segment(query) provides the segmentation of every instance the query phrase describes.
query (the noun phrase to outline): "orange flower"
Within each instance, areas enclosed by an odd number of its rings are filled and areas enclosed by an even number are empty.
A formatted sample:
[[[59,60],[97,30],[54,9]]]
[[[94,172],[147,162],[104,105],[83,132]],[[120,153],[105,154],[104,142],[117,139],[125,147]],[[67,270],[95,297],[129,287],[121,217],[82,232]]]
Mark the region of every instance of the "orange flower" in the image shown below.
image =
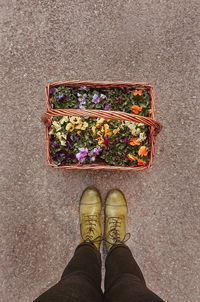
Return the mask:
[[[143,92],[142,90],[135,90],[133,93],[134,96],[140,95],[141,97]]]
[[[147,156],[148,152],[148,151],[146,147],[147,146],[141,146],[138,152],[139,156]]]
[[[147,163],[145,161],[138,159],[138,165],[145,165]]]
[[[129,143],[130,145],[135,146],[140,145],[140,140],[137,138],[133,138]]]
[[[98,144],[102,144],[104,141],[104,139],[102,135],[101,135],[96,139],[98,142]]]
[[[135,156],[131,154],[128,154],[127,157],[128,159],[134,161],[135,161],[139,159]]]
[[[143,108],[136,105],[134,105],[131,107],[133,112],[136,114],[138,114]]]

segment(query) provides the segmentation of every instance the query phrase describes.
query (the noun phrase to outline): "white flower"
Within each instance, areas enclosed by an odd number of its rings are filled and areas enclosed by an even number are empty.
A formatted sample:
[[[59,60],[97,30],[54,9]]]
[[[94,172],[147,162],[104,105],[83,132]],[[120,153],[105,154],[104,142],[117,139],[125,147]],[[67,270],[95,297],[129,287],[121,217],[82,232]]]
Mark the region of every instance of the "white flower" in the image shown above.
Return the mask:
[[[105,99],[107,98],[106,95],[102,94],[101,93],[100,98]]]
[[[68,138],[67,137],[67,135],[63,133],[61,133],[61,137],[64,139]]]
[[[68,122],[69,119],[68,116],[63,116],[60,120],[60,122],[61,126],[64,122]]]
[[[59,132],[58,132],[55,134],[56,136],[59,140],[61,144],[61,145],[65,146],[66,144],[66,138],[67,138],[66,134]]]
[[[58,132],[54,135],[60,140],[62,139],[62,138],[61,134],[62,133]]]
[[[142,129],[141,128],[137,128],[135,132],[137,136],[138,135],[141,133]]]
[[[139,138],[141,142],[145,140],[147,138],[145,133],[143,132],[142,132],[139,134]]]
[[[133,129],[131,132],[131,133],[133,136],[137,136],[138,134],[136,130],[137,129]]]
[[[62,146],[66,146],[66,141],[62,139],[60,141]]]
[[[50,131],[49,130],[49,135],[52,135],[54,133],[54,129],[52,127]]]
[[[59,131],[61,128],[61,126],[59,122],[53,121],[53,123],[52,123],[54,127],[56,130],[57,131]]]

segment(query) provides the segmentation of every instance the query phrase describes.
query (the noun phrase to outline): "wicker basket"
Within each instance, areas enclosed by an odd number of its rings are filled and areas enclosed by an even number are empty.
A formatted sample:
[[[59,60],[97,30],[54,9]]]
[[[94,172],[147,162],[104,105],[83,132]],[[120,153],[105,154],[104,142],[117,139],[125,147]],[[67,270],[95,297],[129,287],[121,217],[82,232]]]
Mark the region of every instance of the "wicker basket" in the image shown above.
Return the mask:
[[[159,122],[155,121],[155,99],[153,89],[151,85],[142,83],[124,82],[113,82],[103,81],[99,82],[89,81],[63,81],[50,83],[45,87],[46,103],[46,113],[43,114],[41,118],[46,127],[46,148],[48,163],[51,167],[59,169],[70,169],[83,170],[87,169],[96,170],[117,170],[121,171],[124,170],[139,171],[144,170],[148,168],[152,165],[153,159],[155,155],[155,143],[157,134],[162,130],[162,126]],[[56,166],[52,161],[49,147],[50,143],[49,128],[51,124],[51,116],[62,116],[64,115],[69,116],[78,116],[101,117],[107,119],[127,120],[139,123],[143,123],[149,126],[149,136],[148,138],[150,146],[150,157],[149,161],[146,165],[142,166],[128,167],[130,166],[111,166],[105,163],[97,164],[72,164],[60,166]],[[100,88],[117,87],[127,87],[139,89],[148,89],[150,97],[150,101],[151,111],[150,117],[145,117],[123,112],[116,111],[94,110],[66,109],[52,109],[50,102],[50,88],[60,86],[58,85],[75,86],[84,86]]]

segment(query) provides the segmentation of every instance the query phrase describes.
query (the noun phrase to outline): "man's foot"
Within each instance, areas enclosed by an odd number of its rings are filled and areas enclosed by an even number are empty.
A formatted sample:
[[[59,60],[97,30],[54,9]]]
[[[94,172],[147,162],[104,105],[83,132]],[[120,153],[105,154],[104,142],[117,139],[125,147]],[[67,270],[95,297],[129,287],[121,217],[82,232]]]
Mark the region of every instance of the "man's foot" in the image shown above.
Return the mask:
[[[127,240],[125,240],[126,235],[127,213],[128,213],[126,200],[122,192],[116,189],[114,189],[109,192],[106,198],[105,213],[105,236],[106,246],[108,251],[114,245],[123,243]]]
[[[81,198],[80,201],[80,226],[81,236],[84,242],[89,242],[93,243],[99,250],[102,238],[101,221],[101,210],[102,206],[100,194],[95,188],[87,188],[83,193]]]

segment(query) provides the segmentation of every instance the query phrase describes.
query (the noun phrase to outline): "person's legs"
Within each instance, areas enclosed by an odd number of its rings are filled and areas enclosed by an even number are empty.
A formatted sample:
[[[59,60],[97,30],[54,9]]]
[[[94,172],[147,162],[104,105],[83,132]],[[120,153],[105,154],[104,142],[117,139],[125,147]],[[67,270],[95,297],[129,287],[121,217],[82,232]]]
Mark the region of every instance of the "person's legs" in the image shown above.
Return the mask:
[[[146,287],[145,280],[139,267],[134,259],[130,250],[124,243],[126,240],[126,235],[127,214],[128,212],[126,200],[122,192],[118,190],[111,190],[107,196],[106,200],[105,215],[105,237],[108,254],[106,260],[105,291],[105,302],[163,302],[163,300],[161,299]]]
[[[80,202],[80,226],[81,236],[83,241],[77,248],[72,259],[71,260],[64,271],[60,281],[54,286],[35,300],[34,302],[103,302],[103,294],[101,288],[101,259],[99,250],[102,237],[101,222],[101,198],[99,192],[94,188],[88,188],[83,193]]]
[[[99,250],[91,243],[81,243],[76,249],[74,255],[62,274],[61,280],[54,286],[48,290],[35,300],[33,302],[94,302],[92,301],[103,302],[103,294],[101,288],[101,258]]]
[[[126,245],[121,244],[117,244],[112,247],[109,252],[106,259],[105,292],[105,302],[116,302],[162,302],[164,301],[147,288],[143,275],[138,265],[134,259],[130,250]]]

